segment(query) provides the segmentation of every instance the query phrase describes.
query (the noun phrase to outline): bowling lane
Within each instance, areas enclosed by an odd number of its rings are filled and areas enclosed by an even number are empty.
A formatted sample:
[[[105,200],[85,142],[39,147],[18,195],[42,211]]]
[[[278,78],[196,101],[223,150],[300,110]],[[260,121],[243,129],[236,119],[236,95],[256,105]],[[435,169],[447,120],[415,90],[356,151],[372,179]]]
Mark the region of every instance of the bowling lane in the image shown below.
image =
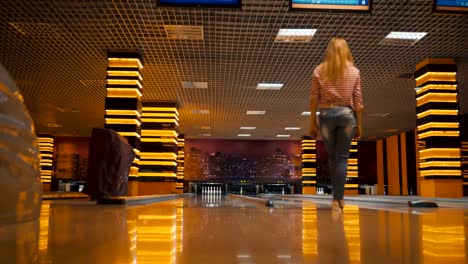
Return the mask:
[[[414,213],[407,211],[397,211],[365,208],[355,204],[346,205],[344,214],[333,214],[327,204],[308,201],[275,201],[275,207],[265,207],[263,201],[251,200],[236,196],[206,195],[195,196],[143,206],[128,207],[96,205],[87,201],[47,201],[43,203],[40,220],[36,223],[28,223],[0,229],[0,258],[8,263],[466,263],[468,211],[459,209],[442,208]]]

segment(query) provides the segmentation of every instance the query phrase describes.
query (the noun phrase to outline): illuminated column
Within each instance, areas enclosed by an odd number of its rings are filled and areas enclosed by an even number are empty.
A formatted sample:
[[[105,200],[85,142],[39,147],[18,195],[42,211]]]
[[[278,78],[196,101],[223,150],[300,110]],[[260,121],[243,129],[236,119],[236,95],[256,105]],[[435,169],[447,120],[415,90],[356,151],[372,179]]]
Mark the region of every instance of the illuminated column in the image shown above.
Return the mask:
[[[302,194],[316,194],[316,181],[317,161],[316,140],[309,137],[304,137],[302,141]]]
[[[178,147],[177,162],[178,165],[177,170],[177,182],[176,187],[177,193],[183,193],[184,189],[184,150],[185,140],[183,135],[179,135],[177,139],[178,143]]]
[[[177,131],[178,123],[178,113],[176,103],[172,102],[143,102],[142,123],[142,147],[139,177],[139,188],[138,194],[143,195],[171,193],[176,193],[177,173],[178,135]]]
[[[51,134],[38,134],[38,145],[40,153],[40,165],[41,183],[42,181],[44,191],[50,191],[51,182],[52,178],[53,171],[54,149],[54,136]]]
[[[141,92],[142,86],[141,82],[143,79],[140,71],[143,67],[140,61],[140,52],[133,50],[110,50],[108,53],[108,62],[106,82],[107,94],[105,101],[105,127],[114,130],[126,138],[135,151],[136,156],[130,170],[129,176],[128,195],[136,195],[136,181],[138,180],[139,160],[141,145],[140,139],[141,135],[140,121],[141,113],[141,100],[142,94]]]
[[[350,156],[348,160],[348,168],[346,181],[345,188],[345,194],[348,195],[357,195],[359,190],[358,179],[358,142],[354,140],[353,140],[351,144],[350,152]]]
[[[456,78],[457,67],[453,59],[427,59],[416,66],[415,79],[416,77],[416,89],[417,137],[419,149],[419,156],[418,165],[420,176],[421,196],[428,197],[461,197],[463,184],[461,172],[459,126],[457,91],[458,93]]]

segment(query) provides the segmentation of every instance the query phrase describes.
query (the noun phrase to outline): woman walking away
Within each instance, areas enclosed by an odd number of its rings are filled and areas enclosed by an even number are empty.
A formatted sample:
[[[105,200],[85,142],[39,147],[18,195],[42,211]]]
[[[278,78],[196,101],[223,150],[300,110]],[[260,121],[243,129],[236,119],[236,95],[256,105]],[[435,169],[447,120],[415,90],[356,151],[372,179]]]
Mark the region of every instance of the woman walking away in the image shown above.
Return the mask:
[[[325,57],[322,63],[316,67],[313,73],[311,100],[311,113],[315,113],[318,107],[320,112],[319,121],[319,127],[321,136],[327,149],[330,175],[332,183],[333,193],[332,210],[337,211],[342,211],[344,204],[344,187],[346,180],[348,161],[351,142],[352,138],[358,139],[361,135],[362,131],[361,127],[363,103],[362,99],[360,71],[355,67],[351,52],[345,38],[333,38],[329,43]],[[314,114],[312,116],[310,133],[313,138],[317,138],[317,125]]]

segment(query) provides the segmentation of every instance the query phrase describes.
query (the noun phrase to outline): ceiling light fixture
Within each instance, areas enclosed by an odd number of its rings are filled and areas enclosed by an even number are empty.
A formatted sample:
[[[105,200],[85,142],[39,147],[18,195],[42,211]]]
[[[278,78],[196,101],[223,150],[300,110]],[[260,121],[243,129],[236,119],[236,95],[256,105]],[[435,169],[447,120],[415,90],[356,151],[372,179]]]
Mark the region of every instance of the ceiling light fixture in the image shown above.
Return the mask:
[[[281,138],[288,138],[292,135],[276,135],[276,137]]]
[[[182,87],[185,88],[190,88],[203,89],[207,89],[208,87],[208,83],[206,82],[182,82]]]
[[[208,110],[192,110],[192,113],[195,114],[208,114],[211,112]]]
[[[317,31],[317,29],[280,29],[275,39],[275,42],[310,42]]]
[[[283,84],[281,83],[258,83],[257,88],[255,89],[260,90],[280,90],[283,86]]]
[[[284,131],[285,130],[299,130],[302,128],[298,127],[285,127]]]
[[[240,127],[241,130],[254,130],[257,128],[255,127]]]
[[[249,137],[252,135],[250,134],[237,134],[238,137]]]
[[[267,112],[265,111],[249,110],[248,110],[246,113],[248,115],[263,115]]]
[[[425,32],[391,32],[384,38],[393,39],[398,39],[415,40],[419,40],[423,38],[427,33]]]

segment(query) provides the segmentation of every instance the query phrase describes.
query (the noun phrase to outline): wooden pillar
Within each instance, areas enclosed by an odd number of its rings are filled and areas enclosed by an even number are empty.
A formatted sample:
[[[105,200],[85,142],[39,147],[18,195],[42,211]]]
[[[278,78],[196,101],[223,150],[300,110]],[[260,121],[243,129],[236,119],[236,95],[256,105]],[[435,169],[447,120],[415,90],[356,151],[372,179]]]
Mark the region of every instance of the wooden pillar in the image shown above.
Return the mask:
[[[383,140],[386,140],[384,139],[382,140],[378,140],[376,145],[377,151],[377,194],[380,195],[384,195],[384,157]]]
[[[400,147],[399,153],[400,167],[401,189],[401,195],[405,195],[404,196],[408,195],[408,175],[406,148],[406,134],[402,132],[399,136],[399,149]]]
[[[386,139],[387,147],[387,161],[386,159],[387,164],[388,186],[388,195],[400,195],[400,175],[399,156],[398,151],[399,153],[399,148],[398,135],[394,135]]]

